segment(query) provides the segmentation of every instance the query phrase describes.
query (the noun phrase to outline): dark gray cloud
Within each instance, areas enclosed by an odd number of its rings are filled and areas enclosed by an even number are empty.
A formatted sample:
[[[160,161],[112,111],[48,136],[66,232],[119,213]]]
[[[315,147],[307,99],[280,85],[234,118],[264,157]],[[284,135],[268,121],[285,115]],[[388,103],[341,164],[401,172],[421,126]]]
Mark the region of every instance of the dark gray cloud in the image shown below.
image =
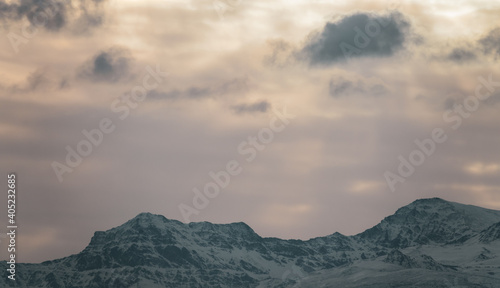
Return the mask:
[[[446,60],[447,60],[458,63],[462,63],[471,61],[476,60],[477,56],[474,52],[466,48],[455,48],[446,56]]]
[[[18,0],[8,4],[4,1],[0,1],[0,18],[4,23],[8,25],[12,23],[17,22],[25,18],[34,26],[43,28],[49,31],[59,31],[71,22],[75,22],[76,30],[88,29],[102,24],[104,15],[101,5],[106,0],[67,0],[63,1],[59,0]]]
[[[247,104],[243,104],[235,105],[231,107],[237,114],[252,113],[263,113],[267,112],[270,107],[270,103],[266,101],[255,102],[257,103]]]
[[[208,97],[212,95],[213,91],[208,87],[200,87],[194,86],[188,88],[184,90],[174,89],[166,92],[157,90],[153,90],[149,92],[147,98],[153,100],[168,100],[191,99],[200,99]]]
[[[124,79],[128,79],[130,75],[130,66],[132,59],[129,52],[127,50],[120,48],[112,48],[100,52],[78,68],[77,74],[78,78],[89,80],[95,82],[116,82]]]
[[[184,92],[185,93],[183,94],[189,98],[197,99],[198,98],[203,98],[209,96],[212,92],[210,88],[206,87],[201,88],[199,87],[191,87]]]
[[[57,31],[66,25],[68,15],[69,2],[55,1],[25,0],[21,0],[9,4],[2,1],[0,4],[1,17],[3,20],[18,21],[24,18],[24,17],[28,19],[33,26],[43,26],[46,30]]]
[[[338,77],[333,79],[329,83],[329,92],[330,96],[337,98],[337,97],[348,96],[359,94],[369,95],[374,96],[380,96],[385,94],[389,91],[384,85],[380,84],[373,84],[367,83],[361,80],[354,81],[346,79],[342,77]]]
[[[340,61],[344,61],[352,57],[361,57],[365,56],[380,57],[388,57],[393,55],[396,51],[401,50],[409,36],[410,23],[400,12],[395,12],[388,15],[380,15],[368,13],[358,13],[344,17],[336,22],[328,22],[320,33],[312,35],[306,44],[298,54],[299,57],[307,61],[312,65],[328,65]]]
[[[167,92],[155,90],[150,91],[148,94],[148,99],[155,100],[168,100],[191,99],[193,100],[219,96],[224,95],[234,95],[238,94],[243,93],[248,90],[248,77],[243,77],[241,78],[236,78],[225,82],[219,85],[196,85],[188,87],[184,89],[179,89],[175,88]]]
[[[182,96],[182,92],[176,89],[166,92],[164,92],[156,90],[152,90],[148,92],[147,99],[154,100],[175,100]]]
[[[453,50],[444,49],[443,53],[431,57],[431,59],[442,61],[450,61],[459,64],[469,63],[470,62],[479,60],[483,56],[493,55],[495,58],[500,56],[500,28],[494,28],[481,37],[473,41],[467,42],[457,42],[452,45]]]
[[[491,30],[487,35],[479,40],[479,44],[482,46],[484,53],[490,54],[490,53],[495,55],[496,56],[500,56],[500,28],[496,28],[492,30]]]

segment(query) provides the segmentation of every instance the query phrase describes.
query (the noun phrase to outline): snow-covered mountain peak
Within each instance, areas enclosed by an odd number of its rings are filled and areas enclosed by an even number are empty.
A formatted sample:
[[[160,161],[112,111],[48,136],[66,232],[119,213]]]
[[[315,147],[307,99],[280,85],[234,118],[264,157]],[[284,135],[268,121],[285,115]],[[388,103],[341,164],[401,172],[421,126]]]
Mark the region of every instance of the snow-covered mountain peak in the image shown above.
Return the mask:
[[[153,214],[148,212],[142,212],[135,217],[128,221],[124,224],[118,227],[124,227],[138,225],[146,227],[153,226],[160,228],[166,226],[177,226],[182,225],[182,222],[176,220],[172,220],[167,218],[162,215]]]
[[[394,215],[405,215],[422,216],[415,214],[415,211],[436,217],[439,217],[446,221],[455,219],[456,222],[464,221],[470,228],[472,231],[479,232],[493,224],[500,221],[500,211],[488,209],[476,206],[447,201],[440,198],[429,198],[427,199],[419,199],[406,206],[399,209]]]
[[[18,264],[19,275],[31,275],[18,280],[16,287],[94,287],[98,288],[145,287],[312,287],[442,287],[497,287],[500,263],[500,212],[473,206],[450,202],[437,198],[417,200],[398,210],[375,226],[358,235],[348,236],[337,233],[304,241],[261,237],[245,223],[216,224],[205,222],[187,224],[150,213],[141,213],[124,224],[106,231],[96,231],[88,246],[78,254],[40,264]],[[0,284],[9,284],[0,279]]]
[[[408,205],[397,210],[395,214],[387,217],[374,227],[356,236],[362,239],[371,241],[389,248],[401,248],[425,244],[445,244],[462,243],[496,222],[500,222],[500,211],[486,209],[479,207],[451,202],[438,198],[416,200]]]

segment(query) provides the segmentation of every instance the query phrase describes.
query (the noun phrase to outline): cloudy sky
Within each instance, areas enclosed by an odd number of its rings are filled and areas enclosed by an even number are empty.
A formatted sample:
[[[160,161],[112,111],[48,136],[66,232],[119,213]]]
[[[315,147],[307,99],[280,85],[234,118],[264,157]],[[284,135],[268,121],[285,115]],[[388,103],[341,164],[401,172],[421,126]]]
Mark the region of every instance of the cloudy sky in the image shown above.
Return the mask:
[[[500,3],[493,1],[347,1],[145,0],[47,0],[0,1],[0,68],[0,183],[3,189],[0,205],[6,207],[7,172],[17,172],[18,259],[25,262],[39,262],[78,253],[89,243],[94,231],[113,228],[146,211],[182,221],[245,222],[262,236],[305,239],[338,232],[348,235],[359,233],[417,198],[436,197],[500,210],[500,131],[499,127],[500,91]],[[6,239],[0,237],[0,259],[7,259]],[[2,208],[0,223],[7,225],[7,212]],[[216,184],[210,173],[227,176]],[[206,185],[209,198],[201,196]]]

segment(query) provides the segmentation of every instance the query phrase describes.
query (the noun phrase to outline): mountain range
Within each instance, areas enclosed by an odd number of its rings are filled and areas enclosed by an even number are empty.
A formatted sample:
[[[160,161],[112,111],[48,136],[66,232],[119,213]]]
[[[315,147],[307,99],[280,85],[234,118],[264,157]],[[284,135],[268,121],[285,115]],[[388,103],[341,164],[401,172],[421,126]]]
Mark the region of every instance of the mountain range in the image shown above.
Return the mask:
[[[259,236],[246,223],[218,224],[203,222],[187,224],[149,213],[142,213],[122,225],[103,232],[95,232],[88,246],[80,253],[63,258],[38,264],[17,264],[17,281],[7,279],[8,272],[4,269],[0,281],[1,287],[41,287],[66,288],[87,287],[98,288],[152,287],[322,287],[385,287],[500,287],[500,211],[446,201],[439,198],[419,199],[399,209],[375,226],[357,235],[347,236],[337,233],[304,241],[300,240],[286,240]],[[7,267],[5,260],[0,265]]]

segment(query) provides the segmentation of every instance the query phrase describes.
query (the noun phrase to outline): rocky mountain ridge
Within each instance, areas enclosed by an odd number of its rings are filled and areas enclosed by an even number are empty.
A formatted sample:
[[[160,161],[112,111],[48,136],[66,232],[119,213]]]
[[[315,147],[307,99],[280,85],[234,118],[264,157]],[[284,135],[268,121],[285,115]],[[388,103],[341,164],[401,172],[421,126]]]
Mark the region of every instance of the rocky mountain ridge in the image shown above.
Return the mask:
[[[78,254],[38,264],[18,264],[18,280],[14,282],[4,277],[0,280],[2,287],[107,287],[377,287],[461,287],[455,285],[476,285],[467,287],[499,287],[500,277],[500,211],[492,210],[450,202],[437,198],[418,200],[397,210],[395,214],[387,217],[374,227],[354,236],[347,236],[337,233],[304,241],[260,237],[246,223],[216,224],[204,222],[186,224],[157,215],[142,213],[122,225],[104,232],[96,231],[88,246]],[[417,279],[409,286],[407,274],[410,270]]]

